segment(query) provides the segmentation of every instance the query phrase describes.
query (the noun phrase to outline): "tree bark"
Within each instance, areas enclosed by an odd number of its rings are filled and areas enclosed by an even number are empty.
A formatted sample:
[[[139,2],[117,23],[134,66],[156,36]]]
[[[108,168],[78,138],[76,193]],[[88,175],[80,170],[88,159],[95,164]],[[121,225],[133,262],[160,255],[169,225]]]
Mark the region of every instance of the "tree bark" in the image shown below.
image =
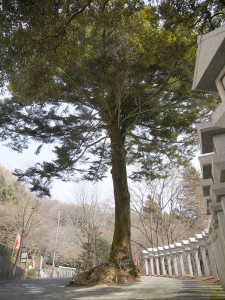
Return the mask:
[[[131,235],[130,212],[130,195],[128,187],[127,177],[126,162],[126,154],[124,145],[125,141],[123,137],[116,121],[113,121],[110,128],[111,150],[111,155],[112,171],[111,169],[114,190],[115,206],[115,220],[113,241],[112,243],[110,255],[110,262],[120,268],[124,269],[134,267],[131,250]]]

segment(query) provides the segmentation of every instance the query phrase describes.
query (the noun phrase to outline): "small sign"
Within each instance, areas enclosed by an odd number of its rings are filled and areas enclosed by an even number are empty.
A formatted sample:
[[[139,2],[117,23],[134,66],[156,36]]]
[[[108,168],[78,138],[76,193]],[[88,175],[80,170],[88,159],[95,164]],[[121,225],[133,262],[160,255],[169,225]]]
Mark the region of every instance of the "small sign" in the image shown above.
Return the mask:
[[[28,258],[28,249],[26,248],[22,248],[21,250],[20,263],[26,263]]]

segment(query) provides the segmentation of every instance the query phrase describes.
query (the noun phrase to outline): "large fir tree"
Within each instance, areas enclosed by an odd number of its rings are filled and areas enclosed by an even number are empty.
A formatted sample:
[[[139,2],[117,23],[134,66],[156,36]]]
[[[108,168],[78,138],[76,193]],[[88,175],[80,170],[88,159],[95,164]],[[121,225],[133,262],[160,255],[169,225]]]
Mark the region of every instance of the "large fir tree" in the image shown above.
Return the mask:
[[[107,1],[23,1],[1,1],[0,11],[1,27],[1,42],[0,52],[1,84],[8,82],[12,98],[1,101],[1,140],[11,139],[10,146],[19,151],[29,146],[30,138],[41,144],[37,152],[40,152],[42,143],[53,144],[55,157],[53,161],[35,165],[25,172],[16,171],[20,179],[26,179],[32,186],[32,190],[44,194],[49,194],[48,185],[53,177],[65,180],[77,178],[77,174],[82,174],[83,178],[93,180],[100,180],[110,166],[113,181],[115,201],[115,229],[111,251],[110,262],[116,265],[125,261],[128,266],[133,266],[130,244],[130,197],[127,180],[127,164],[134,163],[140,165],[140,171],[134,173],[132,177],[138,179],[143,176],[155,177],[169,160],[179,163],[189,157],[192,144],[195,142],[194,123],[207,115],[210,109],[214,104],[210,96],[196,95],[191,92],[191,85],[195,60],[196,44],[196,33],[187,21],[175,22],[174,10],[178,2],[163,1],[159,8],[144,1],[131,1],[127,0]],[[169,23],[167,13],[170,8],[173,17]]]

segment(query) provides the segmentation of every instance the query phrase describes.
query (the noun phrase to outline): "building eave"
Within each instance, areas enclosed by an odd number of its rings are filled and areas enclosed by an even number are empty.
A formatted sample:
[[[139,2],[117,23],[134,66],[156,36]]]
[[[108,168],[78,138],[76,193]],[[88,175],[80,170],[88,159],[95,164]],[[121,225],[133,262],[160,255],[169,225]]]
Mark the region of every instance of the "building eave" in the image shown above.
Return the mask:
[[[211,92],[213,91],[217,91],[217,88],[215,82],[216,79],[221,70],[221,66],[223,67],[225,64],[225,25],[207,34],[198,37],[198,51],[195,69],[193,84],[193,90],[203,91],[207,91]]]

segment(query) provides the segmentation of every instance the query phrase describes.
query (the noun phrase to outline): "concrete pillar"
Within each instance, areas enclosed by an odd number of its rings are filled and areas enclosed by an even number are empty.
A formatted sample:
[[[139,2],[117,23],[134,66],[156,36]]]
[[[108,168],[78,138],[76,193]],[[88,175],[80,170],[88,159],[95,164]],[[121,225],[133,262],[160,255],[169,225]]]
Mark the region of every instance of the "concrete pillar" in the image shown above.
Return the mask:
[[[189,238],[189,240],[191,244],[191,246],[193,250],[195,262],[196,270],[198,276],[202,276],[201,268],[200,263],[198,252],[199,247],[198,242],[195,238]]]
[[[225,287],[225,250],[223,240],[221,236],[221,232],[220,232],[219,228],[215,231],[217,231],[217,234],[218,238],[216,240],[216,244],[218,249],[219,261],[219,277],[221,282],[221,286],[222,285],[224,289]]]
[[[214,184],[214,185],[211,189],[212,202],[209,206],[209,210],[212,216],[212,225],[214,229],[218,230],[218,237],[220,241],[221,247],[221,249],[225,256],[225,216],[223,208],[223,204],[221,204],[225,201],[223,200],[225,192],[225,181],[221,183]],[[225,177],[220,174],[223,170],[219,170],[220,171],[218,172],[224,181]],[[224,159],[225,161],[225,156]]]
[[[218,270],[219,278],[221,282],[225,287],[225,242],[223,233],[224,231],[224,227],[223,229],[224,223],[224,216],[222,202],[223,197],[219,197],[219,202],[210,206],[211,210],[210,211],[212,215],[212,220],[210,230],[211,228],[210,235],[211,239],[212,237],[212,244],[215,245],[213,250],[215,254]]]
[[[225,156],[225,133],[221,133],[219,134],[213,135],[213,142],[214,148],[214,152],[219,155],[223,155],[224,154]]]
[[[222,243],[224,250],[225,253],[225,216],[223,211],[219,211],[217,214],[218,219],[219,223],[218,226],[219,224],[219,229],[222,242]]]
[[[172,275],[172,269],[171,260],[171,256],[170,247],[168,246],[164,246],[164,247],[166,258],[168,270],[169,275]]]
[[[183,251],[182,244],[180,243],[175,243],[176,249],[178,256],[180,267],[180,269],[181,275],[185,275],[184,264],[183,260],[183,256],[181,255],[183,255]]]
[[[221,237],[222,235],[224,242],[224,246],[225,244],[225,196],[223,196],[222,195],[221,200],[222,211],[218,213],[218,219],[221,233]]]
[[[186,252],[188,265],[189,273],[192,277],[193,275],[193,271],[191,259],[191,251],[189,251],[187,250]]]
[[[206,276],[210,276],[209,268],[208,263],[208,259],[207,261],[205,246],[201,245],[203,246],[200,246],[200,251],[203,262],[204,271],[204,275]]]
[[[198,249],[194,249],[193,252],[194,250],[194,256],[196,268],[197,274],[198,276],[202,276],[200,263],[198,253]]]
[[[148,248],[148,250],[147,248],[150,262],[150,271],[152,276],[156,275],[155,274],[154,269],[154,259],[153,248]]]
[[[225,262],[224,257],[225,257],[221,244],[221,242],[218,236],[218,229],[214,228],[213,227],[210,231],[209,235],[210,239],[211,239],[213,252],[214,252],[217,265],[219,278],[221,283],[222,287],[225,288]]]
[[[165,256],[164,247],[158,247],[158,251],[160,258],[161,266],[163,275],[164,275],[168,274],[166,273],[165,262]]]
[[[215,259],[218,272],[218,276],[219,274],[219,258],[218,249],[216,245],[216,239],[218,238],[216,232],[211,228],[210,227],[209,236],[210,242],[212,251]]]
[[[211,271],[213,277],[218,278],[218,273],[216,261],[214,255],[213,249],[212,248],[211,241],[209,237],[209,230],[207,229],[208,230],[204,230],[203,235],[205,235],[206,242],[207,246],[209,262],[210,267]]]
[[[173,268],[175,275],[179,275],[177,263],[177,255],[176,251],[175,246],[174,244],[171,244],[169,245],[172,256],[172,260]]]
[[[156,272],[157,275],[160,275],[159,261],[159,257],[158,250],[157,248],[153,248],[154,258],[155,258]]]
[[[197,234],[195,235],[197,240],[198,240],[198,244],[199,244],[201,256],[203,264],[204,271],[204,275],[206,276],[210,276],[208,260],[207,260],[205,248],[206,246],[205,238],[204,238],[203,234]]]
[[[218,272],[216,263],[214,255],[212,248],[211,243],[207,245],[208,249],[208,253],[209,257],[210,265],[213,277],[218,278]]]
[[[221,200],[222,208],[225,215],[225,197],[223,196],[222,195]]]
[[[145,262],[145,274],[148,275],[149,275],[148,261],[148,257],[149,257],[148,251],[144,250],[142,252],[142,256]]]
[[[189,275],[193,276],[193,271],[191,257],[191,252],[190,241],[188,240],[182,240],[182,242],[181,242],[183,246],[183,248],[185,252],[187,260],[188,272]]]

